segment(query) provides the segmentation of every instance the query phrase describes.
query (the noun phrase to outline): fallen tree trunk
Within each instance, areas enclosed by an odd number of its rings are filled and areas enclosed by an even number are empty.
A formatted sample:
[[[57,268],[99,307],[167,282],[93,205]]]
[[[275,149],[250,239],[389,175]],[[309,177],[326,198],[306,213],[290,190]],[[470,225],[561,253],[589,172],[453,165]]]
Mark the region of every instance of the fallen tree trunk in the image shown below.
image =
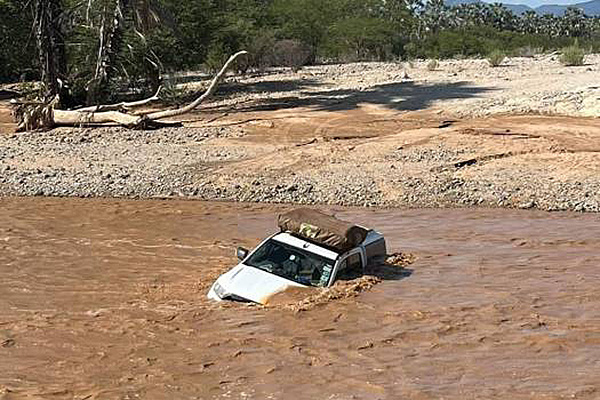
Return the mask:
[[[159,121],[163,119],[182,115],[196,108],[216,91],[218,84],[238,57],[248,53],[245,51],[240,51],[230,57],[213,79],[204,93],[189,104],[178,109],[157,111],[145,114],[134,114],[126,110],[157,100],[160,90],[154,96],[137,102],[127,103],[120,103],[113,105],[102,105],[74,110],[66,110],[54,109],[54,103],[42,104],[12,102],[15,106],[14,114],[18,124],[18,131],[37,129],[47,129],[57,126],[85,126],[112,123],[120,125],[128,128],[143,129],[167,125],[182,125],[176,121]]]
[[[140,122],[140,117],[138,116],[116,111],[92,112],[86,113],[86,112],[58,110],[53,110],[53,119],[54,125],[81,126],[108,123],[117,123],[120,125],[127,127],[136,127]]]

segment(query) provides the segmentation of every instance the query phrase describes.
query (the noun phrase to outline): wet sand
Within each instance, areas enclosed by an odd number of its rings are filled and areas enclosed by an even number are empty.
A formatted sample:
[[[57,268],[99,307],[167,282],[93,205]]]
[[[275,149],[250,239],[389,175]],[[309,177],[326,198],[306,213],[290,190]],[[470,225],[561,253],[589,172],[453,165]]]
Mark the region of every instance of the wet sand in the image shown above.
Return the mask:
[[[0,198],[0,399],[132,399],[136,398],[331,399],[501,399],[597,399],[600,395],[600,297],[597,290],[600,274],[600,226],[597,214],[547,213],[530,210],[374,210],[335,208],[338,216],[380,229],[387,237],[389,250],[412,252],[418,257],[407,277],[383,282],[357,297],[339,299],[303,312],[230,303],[214,304],[204,297],[214,278],[236,263],[232,252],[237,245],[252,246],[275,228],[275,214],[286,206],[164,201],[134,201],[21,198]]]

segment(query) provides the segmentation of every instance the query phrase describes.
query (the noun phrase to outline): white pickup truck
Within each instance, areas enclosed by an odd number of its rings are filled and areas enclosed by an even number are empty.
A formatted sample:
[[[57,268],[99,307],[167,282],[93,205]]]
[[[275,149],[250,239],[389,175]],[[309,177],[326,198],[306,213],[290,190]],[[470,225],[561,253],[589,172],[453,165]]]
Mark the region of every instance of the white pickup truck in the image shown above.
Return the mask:
[[[273,295],[292,287],[330,287],[337,279],[362,273],[367,265],[384,261],[386,254],[386,245],[384,237],[378,232],[344,222],[333,217],[310,209],[299,209],[279,216],[279,226],[281,231],[267,238],[251,252],[243,248],[237,248],[239,264],[218,278],[208,293],[209,298],[218,301],[228,299],[266,304]]]

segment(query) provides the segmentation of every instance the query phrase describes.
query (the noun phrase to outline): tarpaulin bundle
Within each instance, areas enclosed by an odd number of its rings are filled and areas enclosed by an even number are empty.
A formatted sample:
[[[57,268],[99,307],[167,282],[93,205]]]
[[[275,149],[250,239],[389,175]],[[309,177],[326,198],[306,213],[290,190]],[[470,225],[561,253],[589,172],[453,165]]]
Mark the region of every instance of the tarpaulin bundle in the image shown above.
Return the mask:
[[[288,231],[314,242],[333,248],[341,252],[346,251],[361,244],[365,239],[368,233],[368,229],[338,219],[333,216],[308,208],[299,208],[279,215],[278,222],[279,228],[283,231]]]

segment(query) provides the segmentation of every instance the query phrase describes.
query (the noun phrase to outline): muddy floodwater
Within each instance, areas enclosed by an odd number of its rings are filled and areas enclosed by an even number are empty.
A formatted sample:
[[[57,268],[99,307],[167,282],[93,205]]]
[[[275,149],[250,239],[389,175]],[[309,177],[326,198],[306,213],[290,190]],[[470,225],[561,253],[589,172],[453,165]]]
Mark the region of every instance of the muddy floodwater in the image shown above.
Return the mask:
[[[234,249],[237,245],[252,246],[275,229],[275,216],[284,206],[166,201],[132,201],[0,198],[0,399],[401,399],[600,399],[600,227],[598,215],[498,210],[393,210],[333,209],[339,217],[377,228],[387,236],[389,250],[414,253],[418,259],[400,279],[386,280],[358,296],[331,301],[299,313],[285,308],[209,302],[204,295],[215,278],[235,264]]]

